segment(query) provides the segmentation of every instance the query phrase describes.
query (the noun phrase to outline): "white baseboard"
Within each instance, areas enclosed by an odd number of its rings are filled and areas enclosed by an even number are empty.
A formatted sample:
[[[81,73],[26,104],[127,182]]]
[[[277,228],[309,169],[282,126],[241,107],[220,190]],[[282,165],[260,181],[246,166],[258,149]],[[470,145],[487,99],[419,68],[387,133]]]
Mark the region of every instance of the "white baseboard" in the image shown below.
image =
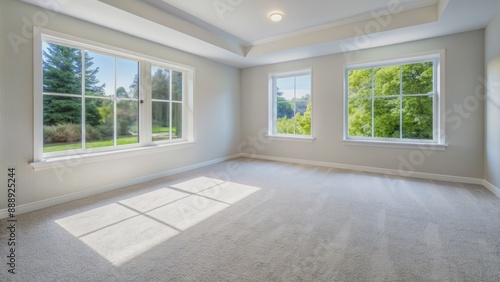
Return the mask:
[[[498,197],[500,198],[500,188],[496,187],[492,184],[486,180],[484,180],[483,183],[484,186],[494,194]]]
[[[381,168],[350,165],[334,163],[305,160],[288,158],[268,156],[247,154],[242,154],[243,157],[274,161],[309,165],[313,165],[325,167],[349,170],[373,173],[395,176],[407,177],[425,179],[441,181],[445,181],[461,183],[483,185],[485,181],[482,179],[445,175],[433,174],[429,173],[411,172],[406,171],[402,172],[397,170],[385,169]]]
[[[163,172],[147,176],[102,186],[95,188],[79,192],[61,196],[32,203],[20,205],[16,207],[16,215],[18,215],[61,204],[99,194],[141,183],[184,172],[200,168],[232,159],[240,157],[240,154],[236,154],[230,156],[212,160]],[[8,218],[9,214],[7,209],[2,209],[0,212],[0,219]]]

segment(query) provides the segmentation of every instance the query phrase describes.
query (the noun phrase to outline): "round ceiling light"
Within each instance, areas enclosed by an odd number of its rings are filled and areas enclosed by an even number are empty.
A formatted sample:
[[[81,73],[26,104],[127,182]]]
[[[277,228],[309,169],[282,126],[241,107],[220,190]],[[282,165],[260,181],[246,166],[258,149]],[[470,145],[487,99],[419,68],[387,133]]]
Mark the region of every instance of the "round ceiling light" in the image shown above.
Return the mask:
[[[284,17],[282,13],[280,12],[274,12],[270,14],[269,17],[272,21],[277,22],[281,21],[283,18]]]

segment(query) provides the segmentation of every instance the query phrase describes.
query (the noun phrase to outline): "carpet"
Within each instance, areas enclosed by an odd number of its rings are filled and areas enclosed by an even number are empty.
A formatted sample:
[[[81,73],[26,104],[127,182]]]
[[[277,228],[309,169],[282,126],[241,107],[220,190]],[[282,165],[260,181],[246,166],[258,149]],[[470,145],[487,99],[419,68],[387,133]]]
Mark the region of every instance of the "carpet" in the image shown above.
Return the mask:
[[[239,158],[199,169],[17,216],[16,275],[7,273],[7,242],[9,234],[6,220],[0,220],[1,281],[500,281],[500,200],[482,186],[406,178],[303,165]]]

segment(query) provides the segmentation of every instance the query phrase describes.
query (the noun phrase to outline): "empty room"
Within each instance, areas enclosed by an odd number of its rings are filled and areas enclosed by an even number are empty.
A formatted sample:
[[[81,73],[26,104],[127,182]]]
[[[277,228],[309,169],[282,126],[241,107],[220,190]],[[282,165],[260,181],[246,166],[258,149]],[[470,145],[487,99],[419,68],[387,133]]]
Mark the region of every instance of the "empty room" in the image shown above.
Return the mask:
[[[0,281],[500,281],[500,0],[275,0],[0,0]]]

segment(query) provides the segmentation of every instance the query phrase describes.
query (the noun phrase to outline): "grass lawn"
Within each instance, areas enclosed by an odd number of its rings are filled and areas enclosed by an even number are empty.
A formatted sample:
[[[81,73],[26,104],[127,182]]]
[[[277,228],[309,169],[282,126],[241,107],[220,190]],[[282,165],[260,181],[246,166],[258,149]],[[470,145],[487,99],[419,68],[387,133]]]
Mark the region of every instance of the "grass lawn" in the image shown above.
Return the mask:
[[[170,128],[168,127],[163,127],[159,125],[155,124],[153,124],[152,127],[152,133],[168,133],[170,132]],[[172,129],[172,133],[174,134],[176,133],[176,129],[174,126]]]
[[[81,149],[81,143],[57,144],[52,144],[44,145],[44,153],[55,152],[59,151],[77,149]],[[100,147],[113,146],[113,140],[104,140],[102,141],[92,141],[86,143],[86,148],[96,148]],[[127,136],[125,137],[119,137],[117,140],[117,145],[122,145],[133,144],[138,143],[138,136]]]

